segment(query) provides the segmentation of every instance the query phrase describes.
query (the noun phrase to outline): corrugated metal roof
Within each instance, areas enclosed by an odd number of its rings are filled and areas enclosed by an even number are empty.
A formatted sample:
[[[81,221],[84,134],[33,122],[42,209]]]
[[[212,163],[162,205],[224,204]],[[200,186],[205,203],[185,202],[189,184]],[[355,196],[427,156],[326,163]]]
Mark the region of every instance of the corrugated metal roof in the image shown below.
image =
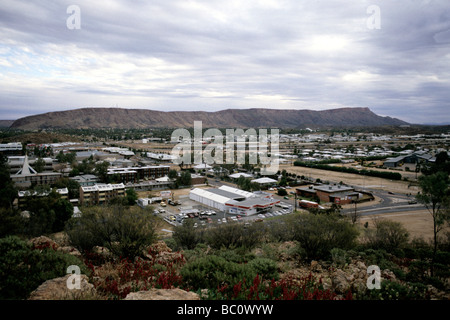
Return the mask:
[[[224,204],[228,201],[230,200],[230,198],[214,193],[210,192],[210,191],[198,188],[196,188],[192,190],[191,189],[190,193],[197,196],[206,198],[219,203]]]
[[[218,188],[218,189],[230,192],[238,195],[243,196],[246,198],[253,197],[254,195],[253,193],[243,190],[235,188],[228,186],[224,185]]]

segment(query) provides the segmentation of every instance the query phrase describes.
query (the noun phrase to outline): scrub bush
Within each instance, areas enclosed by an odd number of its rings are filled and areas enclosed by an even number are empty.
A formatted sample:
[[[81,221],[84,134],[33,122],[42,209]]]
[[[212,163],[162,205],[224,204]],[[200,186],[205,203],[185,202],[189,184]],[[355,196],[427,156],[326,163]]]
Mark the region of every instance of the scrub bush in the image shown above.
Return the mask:
[[[15,236],[10,236],[0,239],[0,299],[26,299],[33,290],[47,280],[63,276],[67,274],[67,268],[71,265],[75,265],[79,266],[82,274],[87,274],[88,270],[82,261],[75,256],[56,251],[52,247],[40,248],[35,248],[29,243]]]

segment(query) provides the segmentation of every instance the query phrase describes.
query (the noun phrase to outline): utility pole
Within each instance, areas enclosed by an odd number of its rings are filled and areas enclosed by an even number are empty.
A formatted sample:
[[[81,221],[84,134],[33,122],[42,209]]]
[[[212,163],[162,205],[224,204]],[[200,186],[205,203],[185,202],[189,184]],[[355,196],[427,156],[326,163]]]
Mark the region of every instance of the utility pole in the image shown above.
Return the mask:
[[[354,215],[352,218],[352,223],[355,224],[357,220],[357,200],[353,200],[355,206]]]
[[[294,197],[294,206],[296,212],[297,210],[297,193],[295,190]]]

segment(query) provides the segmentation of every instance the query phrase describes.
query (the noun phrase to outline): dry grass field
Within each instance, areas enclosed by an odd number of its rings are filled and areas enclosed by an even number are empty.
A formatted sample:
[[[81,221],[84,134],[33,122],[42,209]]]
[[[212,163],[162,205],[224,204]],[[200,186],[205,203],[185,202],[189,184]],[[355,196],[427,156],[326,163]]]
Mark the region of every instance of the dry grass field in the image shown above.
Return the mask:
[[[303,167],[290,165],[280,165],[280,170],[284,169],[288,172],[306,176],[314,179],[320,178],[323,181],[338,182],[342,181],[343,183],[360,188],[370,188],[383,190],[405,194],[416,194],[419,190],[417,186],[409,186],[411,182],[405,181],[398,181],[383,179],[375,177],[363,176],[364,175],[353,174],[324,170]]]

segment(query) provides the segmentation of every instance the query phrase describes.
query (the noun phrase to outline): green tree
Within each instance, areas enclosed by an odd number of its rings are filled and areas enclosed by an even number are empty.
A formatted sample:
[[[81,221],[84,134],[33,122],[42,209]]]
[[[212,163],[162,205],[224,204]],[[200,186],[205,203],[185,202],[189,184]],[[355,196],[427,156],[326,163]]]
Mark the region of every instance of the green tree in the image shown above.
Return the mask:
[[[375,220],[375,229],[365,229],[365,234],[368,241],[367,243],[374,249],[383,249],[388,252],[392,252],[396,249],[403,248],[408,244],[409,232],[405,229],[401,223],[393,221],[387,220]]]
[[[436,155],[436,159],[434,163],[427,163],[421,164],[421,170],[423,174],[428,175],[434,174],[438,172],[444,172],[448,174],[450,174],[450,158],[447,152],[443,151]]]
[[[142,255],[144,249],[154,242],[157,239],[156,228],[158,220],[147,210],[143,210],[135,207],[127,207],[119,205],[114,205],[110,206],[105,206],[84,208],[81,217],[70,219],[66,227],[66,231],[70,244],[77,248],[81,252],[90,252],[94,246],[105,246],[116,257],[128,258],[133,259],[138,256]]]
[[[47,195],[43,195],[48,191],[43,188],[37,188],[34,190],[39,195],[31,195],[26,198],[24,209],[30,211],[30,218],[27,227],[27,233],[33,236],[37,236],[49,233],[62,231],[67,220],[69,220],[73,213],[73,205],[65,199],[62,199],[60,194],[53,190]]]
[[[103,162],[97,163],[95,166],[95,173],[101,182],[106,183],[108,180],[108,171],[109,163],[105,161]]]
[[[26,220],[20,215],[19,211],[11,208],[0,207],[0,238],[10,235],[17,235],[22,234]]]
[[[37,250],[29,243],[16,236],[9,236],[4,238],[0,239],[0,299],[27,299],[32,291],[47,280],[63,276],[67,274],[67,268],[71,265],[75,265],[79,266],[83,274],[87,274],[88,271],[83,262],[75,256],[56,251],[51,248],[45,248]]]
[[[194,249],[198,243],[202,242],[202,234],[198,230],[194,228],[194,222],[192,219],[184,220],[183,225],[175,227],[173,235],[173,238],[179,248],[188,249]]]
[[[36,171],[36,172],[40,173],[44,171],[45,166],[45,162],[42,158],[38,158],[34,164],[34,168]]]
[[[450,220],[450,200],[449,175],[445,172],[439,172],[429,175],[423,175],[419,177],[419,186],[421,190],[416,196],[417,201],[425,205],[425,206],[431,215],[433,220],[433,255],[431,263],[431,276],[434,276],[434,262],[436,258],[436,254],[438,245],[438,234]]]
[[[330,256],[330,250],[334,248],[349,249],[355,245],[358,234],[357,228],[346,219],[340,217],[335,215],[324,215],[302,214],[297,214],[288,218],[288,222],[293,230],[293,240],[298,241],[302,251],[303,251],[308,259],[328,259]]]
[[[55,183],[51,186],[59,189],[62,188],[67,188],[69,192],[69,198],[71,199],[75,199],[79,198],[79,192],[80,184],[76,181],[75,180],[64,177],[55,181]]]
[[[286,170],[283,169],[281,173],[282,176],[279,183],[280,186],[286,186],[287,184],[287,174]]]
[[[169,179],[174,180],[178,177],[178,174],[176,170],[173,169],[169,171],[168,176]]]
[[[135,205],[138,198],[138,194],[136,192],[133,188],[130,188],[126,190],[126,201],[127,205]]]
[[[192,182],[192,179],[190,171],[186,170],[185,170],[183,171],[182,171],[179,178],[178,179],[179,185],[186,186],[190,186]]]
[[[4,208],[8,208],[12,209],[14,201],[17,197],[18,192],[14,185],[10,177],[10,174],[6,159],[3,155],[0,155],[0,207]]]

